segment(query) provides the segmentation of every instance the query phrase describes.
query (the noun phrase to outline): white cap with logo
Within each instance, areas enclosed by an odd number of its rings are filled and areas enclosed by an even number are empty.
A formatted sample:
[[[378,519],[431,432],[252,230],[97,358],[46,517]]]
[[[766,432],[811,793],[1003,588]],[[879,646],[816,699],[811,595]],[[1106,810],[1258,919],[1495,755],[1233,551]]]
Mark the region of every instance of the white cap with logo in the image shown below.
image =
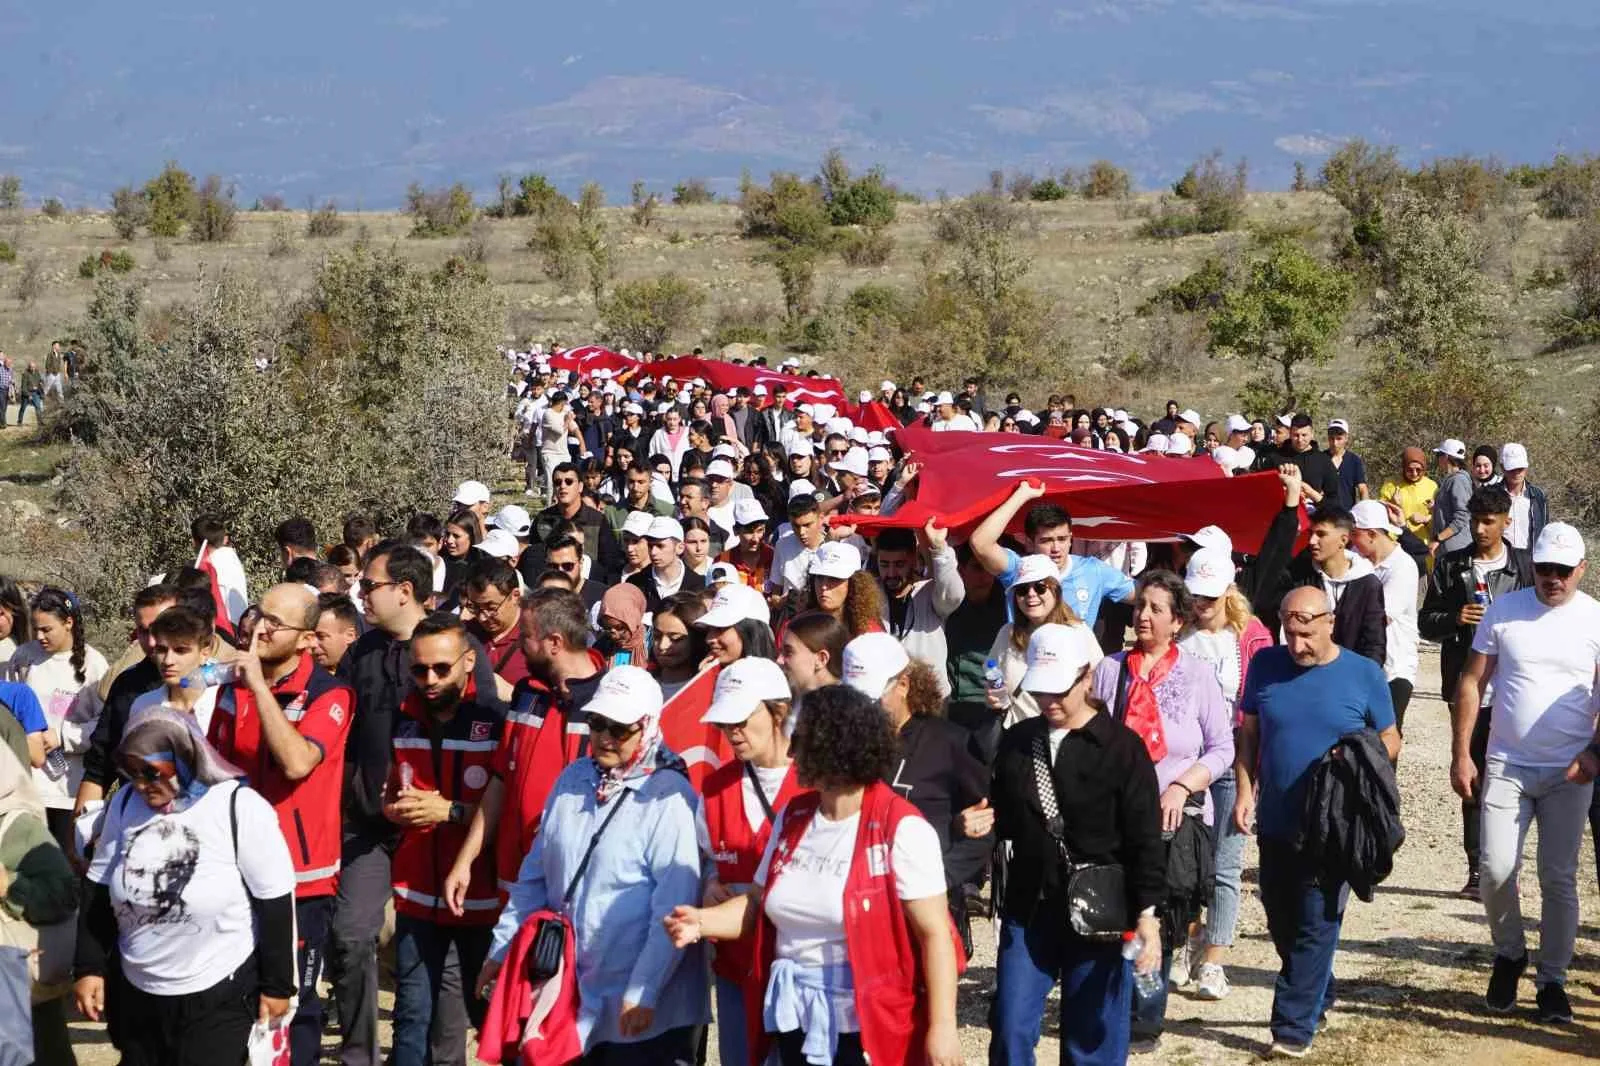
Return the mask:
[[[622,529],[622,533],[638,537],[645,537],[650,530],[654,517],[651,513],[642,511],[632,511],[626,516]]]
[[[1060,571],[1047,555],[1033,554],[1020,558],[1017,572],[1011,584],[1012,588],[1047,579],[1060,580]]]
[[[486,485],[479,481],[473,480],[460,482],[453,498],[452,502],[466,506],[472,506],[491,501],[491,494]]]
[[[1233,582],[1235,574],[1235,567],[1229,554],[1215,549],[1201,548],[1191,556],[1185,571],[1184,580],[1188,591],[1195,596],[1213,599],[1221,597]]]
[[[1199,428],[1202,422],[1202,419],[1199,413],[1192,409],[1185,409],[1179,416],[1179,420]]]
[[[719,587],[708,611],[697,620],[696,625],[709,628],[727,628],[747,619],[770,624],[770,609],[764,596],[758,590],[742,584],[726,584]]]
[[[1228,433],[1241,432],[1248,432],[1250,428],[1250,422],[1239,414],[1231,414],[1227,417],[1226,424],[1226,429]]]
[[[1443,440],[1434,450],[1434,454],[1443,454],[1464,462],[1468,454],[1464,442],[1452,438]]]
[[[745,723],[765,701],[792,699],[791,689],[782,670],[774,660],[753,656],[740,659],[719,670],[711,704],[701,719],[701,723],[735,725]]]
[[[899,640],[887,633],[865,633],[846,643],[842,658],[842,678],[844,683],[873,699],[880,699],[891,682],[906,670],[910,663],[909,657]]]
[[[515,504],[509,504],[502,508],[489,519],[487,524],[492,528],[500,529],[520,538],[527,537],[531,529],[531,518],[525,508]]]
[[[861,570],[862,560],[860,551],[852,544],[842,541],[827,541],[817,549],[808,569],[808,576],[821,576],[839,579],[847,579]]]
[[[753,498],[741,498],[734,501],[733,519],[735,527],[748,526],[769,521],[769,517],[759,501]]]
[[[1585,560],[1585,545],[1581,535],[1576,528],[1564,522],[1551,522],[1543,528],[1532,550],[1532,559],[1535,564],[1552,564],[1575,567]]]
[[[1509,442],[1502,446],[1500,453],[1500,464],[1503,470],[1507,471],[1525,469],[1529,466],[1528,454],[1524,444]]]
[[[605,673],[585,708],[587,713],[600,716],[625,725],[631,725],[647,717],[660,715],[664,702],[659,683],[645,669],[632,665],[613,666]]]
[[[477,546],[480,551],[495,558],[511,559],[517,556],[522,547],[511,533],[499,528],[495,528],[488,531]]]
[[[1214,525],[1208,525],[1190,534],[1184,535],[1183,539],[1202,549],[1211,549],[1223,552],[1231,557],[1233,547],[1230,535],[1218,526]]]
[[[650,540],[666,540],[670,539],[681,541],[685,538],[682,524],[670,516],[658,516],[653,517],[643,536]]]
[[[737,473],[732,463],[726,459],[718,458],[709,464],[705,472],[707,478],[721,478],[732,480],[736,477]]]
[[[1401,530],[1393,524],[1388,511],[1381,501],[1374,500],[1363,500],[1358,502],[1350,509],[1355,529],[1386,532],[1391,536],[1397,538],[1401,535]]]
[[[1058,694],[1069,691],[1081,676],[1089,661],[1083,650],[1083,642],[1076,637],[1069,626],[1051,623],[1037,627],[1030,637],[1025,658],[1027,669],[1020,683],[1023,691]]]

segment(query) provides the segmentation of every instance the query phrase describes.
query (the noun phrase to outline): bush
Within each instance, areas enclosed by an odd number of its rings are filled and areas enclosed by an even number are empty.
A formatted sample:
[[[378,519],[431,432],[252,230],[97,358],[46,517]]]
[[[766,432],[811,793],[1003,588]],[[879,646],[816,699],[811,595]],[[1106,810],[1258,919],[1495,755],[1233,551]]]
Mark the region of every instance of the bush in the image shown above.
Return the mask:
[[[91,279],[103,272],[126,274],[135,269],[136,263],[131,253],[125,250],[110,251],[106,249],[97,256],[92,255],[84,258],[78,265],[78,275],[82,278]]]
[[[1294,165],[1292,186],[1290,190],[1297,193],[1311,191],[1311,185],[1304,162],[1296,161]]]
[[[598,305],[614,268],[607,240],[607,229],[601,212],[604,202],[603,193],[598,184],[591,182],[584,186],[577,206],[565,200],[552,201],[540,214],[527,247],[541,258],[544,272],[567,292],[575,292],[587,284]]]
[[[859,178],[853,178],[841,152],[835,148],[826,155],[814,183],[819,187],[833,225],[881,227],[893,223],[897,208],[894,190],[887,184],[882,168],[874,167]]]
[[[1571,279],[1573,294],[1570,305],[1553,314],[1545,323],[1552,339],[1551,348],[1557,350],[1600,342],[1600,216],[1589,215],[1577,224],[1564,242],[1563,255],[1566,265],[1565,275]]]
[[[0,239],[0,263],[11,263],[16,261],[18,257],[17,249],[8,242]]]
[[[297,249],[288,225],[285,221],[280,219],[274,223],[267,247],[267,254],[269,258],[282,258],[294,255]]]
[[[874,227],[869,229],[853,231],[844,236],[839,243],[840,254],[846,264],[855,267],[874,267],[886,265],[893,252],[894,240],[884,227]]]
[[[283,212],[288,210],[285,198],[278,194],[268,194],[258,198],[254,205],[252,210],[272,213]]]
[[[1600,159],[1588,156],[1576,160],[1564,155],[1558,155],[1548,170],[1548,176],[1536,199],[1539,211],[1544,217],[1552,219],[1568,219],[1579,218],[1600,208]]]
[[[769,307],[742,304],[738,305],[724,305],[719,311],[710,336],[710,343],[713,348],[720,349],[731,344],[766,345],[771,343],[775,316]]]
[[[661,200],[656,194],[648,192],[644,181],[634,181],[631,190],[631,216],[633,224],[640,229],[647,229],[655,220],[657,210]]]
[[[485,219],[479,219],[473,223],[460,251],[460,257],[464,263],[476,268],[486,268],[491,258],[490,239],[492,235],[491,224]]]
[[[0,211],[13,211],[20,210],[23,205],[23,196],[21,178],[13,174],[0,174]]]
[[[91,255],[81,260],[78,266],[77,271],[80,278],[91,279],[95,277],[99,270],[99,261],[98,257]]]
[[[1054,178],[1048,177],[1034,185],[1029,191],[1029,199],[1038,202],[1053,202],[1067,199],[1070,195],[1069,188]]]
[[[150,215],[148,200],[142,192],[129,186],[123,186],[114,190],[111,196],[111,220],[114,230],[122,240],[131,240],[136,237],[139,229],[148,224]]]
[[[1421,167],[1408,181],[1409,186],[1423,196],[1452,208],[1480,221],[1486,218],[1490,210],[1510,203],[1515,193],[1504,167],[1497,159],[1480,160],[1469,156],[1438,158]]]
[[[447,188],[424,189],[419,183],[412,183],[407,190],[405,212],[414,219],[410,236],[417,238],[431,238],[457,236],[466,231],[477,214],[470,190],[463,184],[457,183]]]
[[[1132,179],[1127,171],[1106,160],[1097,160],[1090,165],[1082,183],[1082,195],[1087,199],[1126,199],[1132,195]]]
[[[164,263],[170,261],[173,255],[172,248],[170,241],[158,237],[153,242],[153,251],[157,260]]]
[[[705,179],[699,178],[690,178],[673,186],[672,203],[679,206],[690,206],[714,203],[716,199],[715,194],[711,192]]]
[[[1227,293],[1234,283],[1234,271],[1225,260],[1217,256],[1211,256],[1206,258],[1198,269],[1178,281],[1160,289],[1140,307],[1138,313],[1143,316],[1162,309],[1188,313],[1214,310],[1222,305]]]
[[[627,282],[616,286],[610,296],[601,302],[602,337],[605,342],[639,351],[661,351],[669,339],[685,330],[705,299],[705,292],[696,284],[673,274],[666,274],[656,278]]]
[[[1014,201],[1025,201],[1032,198],[1033,190],[1037,182],[1031,173],[1021,172],[1013,175],[1006,185],[1006,190]]]
[[[162,172],[148,182],[143,190],[149,213],[144,221],[154,236],[169,238],[178,237],[184,225],[195,215],[196,191],[194,179],[174,161],[168,161]]]
[[[1210,234],[1236,229],[1243,223],[1245,215],[1248,169],[1242,158],[1230,174],[1221,167],[1221,152],[1215,152],[1190,167],[1174,187],[1176,194],[1188,202],[1188,207],[1180,208],[1169,200],[1164,200],[1160,210],[1140,228],[1140,235],[1150,238],[1168,239],[1195,233]]]
[[[1491,294],[1483,265],[1486,248],[1481,232],[1449,206],[1404,189],[1386,205],[1386,238],[1376,263],[1383,288],[1374,303],[1368,339],[1378,341],[1378,350],[1394,363],[1406,361],[1432,365],[1447,357],[1474,358],[1487,354],[1495,322]]]
[[[330,199],[314,210],[309,211],[306,228],[306,235],[311,238],[329,238],[338,236],[346,227],[346,222],[340,215],[335,201]]]
[[[44,291],[47,284],[43,269],[38,260],[29,260],[23,266],[16,279],[13,290],[13,294],[20,305],[26,307],[35,302]]]
[[[842,310],[850,319],[859,324],[865,324],[874,319],[900,320],[905,311],[905,299],[898,291],[887,285],[868,283],[854,289],[845,299]]]
[[[210,174],[195,195],[193,213],[191,217],[191,234],[194,240],[208,243],[223,242],[231,239],[236,229],[238,208],[235,202],[235,189],[231,185],[224,189],[221,177]]]
[[[812,308],[815,283],[815,263],[817,254],[814,249],[803,245],[775,249],[761,258],[775,269],[784,298],[786,324],[792,327]]]
[[[825,248],[831,240],[832,217],[819,185],[802,180],[796,174],[780,172],[772,174],[769,186],[756,185],[747,173],[741,183],[740,210],[740,234],[745,238],[773,240],[788,245],[797,245],[820,249]]]
[[[63,202],[59,198],[51,197],[44,201],[41,207],[41,213],[46,217],[53,220],[59,220],[67,214],[67,210]]]
[[[519,181],[514,192],[510,177],[502,175],[499,182],[497,203],[483,209],[483,214],[488,217],[497,218],[530,217],[539,215],[555,203],[566,203],[565,199],[543,174],[525,174]]]

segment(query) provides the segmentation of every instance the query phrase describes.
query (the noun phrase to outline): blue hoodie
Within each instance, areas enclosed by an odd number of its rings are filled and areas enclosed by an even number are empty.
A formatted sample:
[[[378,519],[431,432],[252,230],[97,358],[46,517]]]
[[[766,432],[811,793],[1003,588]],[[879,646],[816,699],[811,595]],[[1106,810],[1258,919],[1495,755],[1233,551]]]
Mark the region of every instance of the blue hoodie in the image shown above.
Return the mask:
[[[683,952],[673,948],[661,922],[677,905],[700,905],[702,879],[694,816],[695,795],[677,757],[660,748],[653,772],[635,772],[607,807],[597,808],[596,793],[601,775],[589,757],[570,764],[557,779],[545,806],[540,831],[520,870],[494,931],[491,957],[500,961],[525,917],[541,908],[564,911],[576,933],[575,953],[580,1005],[578,1029],[586,1051],[598,1044],[639,1042],[683,1026],[706,1024],[710,1021],[706,967],[698,944]],[[653,1025],[638,1036],[623,1038],[617,1026],[624,1001],[655,1009]],[[570,901],[561,898],[601,822],[619,801],[628,805],[607,827]]]

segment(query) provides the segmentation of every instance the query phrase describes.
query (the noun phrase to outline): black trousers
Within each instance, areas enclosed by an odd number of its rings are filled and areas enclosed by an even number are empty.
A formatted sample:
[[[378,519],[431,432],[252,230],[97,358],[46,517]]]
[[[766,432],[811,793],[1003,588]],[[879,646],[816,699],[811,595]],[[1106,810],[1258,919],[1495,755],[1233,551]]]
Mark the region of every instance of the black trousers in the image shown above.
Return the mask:
[[[324,1007],[316,989],[323,969],[326,947],[334,906],[334,897],[330,895],[296,901],[296,919],[298,938],[297,964],[298,1006],[290,1027],[291,1059],[293,1066],[317,1066],[321,1058],[321,1043],[324,1019]]]
[[[668,1030],[646,1041],[631,1043],[600,1043],[587,1052],[581,1061],[581,1066],[690,1066],[694,1062],[699,1026],[688,1026]]]
[[[253,959],[226,978],[204,991],[178,996],[151,995],[136,988],[119,974],[114,978],[118,983],[113,995],[108,995],[108,1027],[112,1042],[121,1053],[121,1066],[230,1066],[244,1061],[249,1034],[259,1011],[257,970]]]
[[[1463,843],[1469,869],[1474,871],[1478,868],[1480,841],[1480,791],[1486,768],[1486,753],[1491,721],[1491,708],[1481,708],[1470,742],[1469,751],[1478,775],[1478,787],[1471,798],[1462,801]]]
[[[781,1066],[807,1066],[807,1060],[803,1052],[805,1034],[799,1030],[776,1034],[776,1040]],[[831,1066],[866,1066],[866,1060],[858,1033],[839,1034],[837,1050]]]
[[[1403,734],[1403,726],[1404,716],[1413,692],[1413,683],[1405,680],[1396,678],[1388,683],[1396,719],[1396,727]]]

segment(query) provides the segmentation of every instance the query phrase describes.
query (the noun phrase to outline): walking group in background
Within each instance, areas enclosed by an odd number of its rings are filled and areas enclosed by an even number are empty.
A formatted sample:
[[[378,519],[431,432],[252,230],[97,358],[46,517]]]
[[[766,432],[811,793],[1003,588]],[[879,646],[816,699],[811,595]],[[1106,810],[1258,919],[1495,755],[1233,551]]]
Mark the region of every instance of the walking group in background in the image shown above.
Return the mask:
[[[0,1038],[49,1066],[73,1062],[68,1018],[100,1020],[128,1066],[244,1062],[251,1046],[285,1037],[294,1066],[319,1062],[326,1034],[347,1066],[521,1062],[608,1065],[703,1062],[712,1043],[724,1064],[962,1063],[956,1007],[976,915],[997,921],[998,961],[985,998],[992,1066],[1034,1063],[1048,997],[1059,985],[1061,1062],[1099,1066],[1158,1051],[1173,990],[1221,1001],[1251,861],[1279,963],[1265,1056],[1304,1057],[1336,1002],[1334,964],[1348,892],[1371,900],[1404,837],[1395,772],[1423,638],[1439,643],[1470,896],[1482,899],[1494,948],[1486,1005],[1512,1011],[1529,958],[1518,890],[1523,839],[1537,822],[1541,914],[1533,1005],[1541,1023],[1572,1021],[1565,981],[1578,930],[1578,856],[1585,824],[1600,833],[1595,695],[1600,608],[1581,588],[1587,551],[1578,530],[1552,518],[1520,443],[1469,454],[1461,440],[1407,450],[1375,491],[1344,419],[1327,423],[1325,448],[1305,415],[1207,420],[1173,400],[1153,422],[1053,394],[1034,413],[1015,392],[991,407],[976,379],[944,392],[886,382],[857,406],[791,402],[784,384],[715,391],[704,380],[558,371],[538,348],[511,352],[509,453],[525,470],[507,501],[476,479],[404,516],[351,515],[336,534],[290,514],[275,529],[276,566],[246,572],[225,514],[192,519],[194,552],[99,614],[128,618],[128,644],[96,651],[71,590],[0,586],[0,963],[29,1033]],[[962,527],[876,528],[915,495],[921,465],[898,439],[907,427],[1017,435],[1264,479],[1274,499],[1257,551],[1242,553],[1217,523],[1147,542],[1084,541],[1048,478],[1013,481],[999,506]],[[392,1038],[380,1043],[380,944],[392,909]]]

